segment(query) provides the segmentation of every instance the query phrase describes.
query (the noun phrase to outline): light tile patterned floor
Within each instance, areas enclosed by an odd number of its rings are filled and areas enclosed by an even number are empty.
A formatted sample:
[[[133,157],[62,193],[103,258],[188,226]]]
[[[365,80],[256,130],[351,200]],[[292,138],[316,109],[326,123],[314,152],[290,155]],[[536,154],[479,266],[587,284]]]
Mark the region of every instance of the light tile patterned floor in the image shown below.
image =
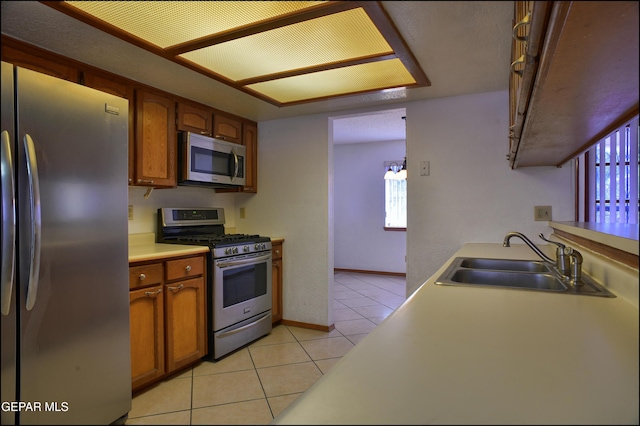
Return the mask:
[[[127,425],[158,424],[168,425],[267,424],[328,370],[405,300],[405,277],[344,272],[334,274],[334,331],[325,332],[283,325],[275,327],[272,333],[216,362],[204,361],[153,386],[134,397]]]

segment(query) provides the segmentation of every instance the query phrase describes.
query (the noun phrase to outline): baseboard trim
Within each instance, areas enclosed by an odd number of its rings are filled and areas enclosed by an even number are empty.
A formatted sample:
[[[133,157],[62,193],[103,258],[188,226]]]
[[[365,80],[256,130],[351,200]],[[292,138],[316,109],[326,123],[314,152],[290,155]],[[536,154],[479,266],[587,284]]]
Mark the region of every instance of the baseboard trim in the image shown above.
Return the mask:
[[[291,326],[322,331],[329,332],[335,329],[335,325],[333,324],[327,326],[309,323],[307,323],[282,319],[280,324]]]
[[[406,273],[396,272],[375,271],[367,270],[352,269],[342,268],[334,268],[334,272],[347,272],[362,273],[369,274],[384,275],[399,276],[406,277]]]

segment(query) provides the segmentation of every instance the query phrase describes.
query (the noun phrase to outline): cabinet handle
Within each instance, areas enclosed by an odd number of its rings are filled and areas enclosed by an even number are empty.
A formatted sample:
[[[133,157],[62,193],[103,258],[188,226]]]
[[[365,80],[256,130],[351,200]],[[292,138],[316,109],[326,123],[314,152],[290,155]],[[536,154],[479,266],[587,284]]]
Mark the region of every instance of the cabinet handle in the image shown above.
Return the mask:
[[[142,281],[146,279],[146,275],[143,273],[139,275],[139,280]]]
[[[162,292],[162,289],[158,289],[157,291],[153,292],[154,291],[149,291],[145,292],[145,295],[149,297],[156,296]]]
[[[145,179],[138,179],[138,181],[136,182],[140,183],[153,184],[154,182],[153,180]]]
[[[226,141],[227,140],[226,137],[222,135],[216,134],[214,137],[214,138],[224,140]]]
[[[211,133],[209,132],[201,131],[200,134],[203,135],[207,136],[211,136]]]
[[[526,43],[528,42],[528,36],[521,37],[517,35],[518,30],[521,26],[530,24],[531,12],[528,12],[526,16],[513,27],[513,31],[512,35],[514,40]]]
[[[185,285],[181,284],[177,287],[175,287],[171,286],[167,288],[172,291],[177,290],[179,291],[180,290],[184,288],[184,286]]]
[[[185,268],[186,272],[190,272],[192,268],[190,265],[187,265]]]
[[[525,61],[525,55],[523,55],[511,64],[511,72],[516,74],[520,76],[521,78],[523,75],[523,71],[521,70],[515,70],[515,66],[519,64],[523,64]]]

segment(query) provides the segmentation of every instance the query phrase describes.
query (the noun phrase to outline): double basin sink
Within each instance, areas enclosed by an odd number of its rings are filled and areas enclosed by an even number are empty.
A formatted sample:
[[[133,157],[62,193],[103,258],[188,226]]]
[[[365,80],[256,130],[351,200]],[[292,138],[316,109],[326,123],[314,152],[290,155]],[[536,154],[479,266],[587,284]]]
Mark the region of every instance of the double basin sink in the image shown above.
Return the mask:
[[[616,297],[611,292],[583,274],[583,286],[577,287],[570,286],[555,270],[552,266],[543,261],[502,259],[467,257],[456,257],[447,270],[436,280],[435,284],[440,285],[486,287],[528,290],[609,297]]]

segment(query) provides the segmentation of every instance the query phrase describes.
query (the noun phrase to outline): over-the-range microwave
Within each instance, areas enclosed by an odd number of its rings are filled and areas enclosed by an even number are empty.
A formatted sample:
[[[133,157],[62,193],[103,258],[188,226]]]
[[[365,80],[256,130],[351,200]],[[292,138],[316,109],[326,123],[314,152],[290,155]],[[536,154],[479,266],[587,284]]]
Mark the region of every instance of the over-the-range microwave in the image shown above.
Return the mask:
[[[178,184],[186,186],[230,187],[245,186],[246,157],[246,146],[221,140],[189,132],[178,132]]]

